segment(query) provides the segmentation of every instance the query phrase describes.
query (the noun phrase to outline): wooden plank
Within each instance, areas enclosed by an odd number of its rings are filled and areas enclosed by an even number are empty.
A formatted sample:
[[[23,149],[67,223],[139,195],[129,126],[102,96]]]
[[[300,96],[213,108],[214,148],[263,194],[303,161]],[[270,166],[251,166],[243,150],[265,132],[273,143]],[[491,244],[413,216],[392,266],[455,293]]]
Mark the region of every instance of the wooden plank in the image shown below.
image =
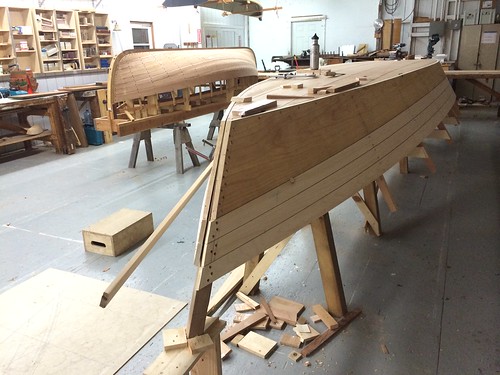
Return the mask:
[[[268,358],[272,352],[277,346],[277,344],[275,341],[258,334],[251,331],[246,334],[244,338],[238,343],[238,347],[239,347],[261,358]]]
[[[276,318],[283,320],[288,323],[295,325],[299,316],[305,308],[303,304],[278,296],[274,296],[269,302],[269,306],[270,306]]]
[[[227,344],[220,340],[221,352],[221,360],[225,360],[229,355],[232,351],[232,350]]]
[[[240,299],[243,302],[248,305],[251,309],[255,310],[260,307],[259,303],[258,303],[246,295],[239,291],[236,293],[236,297]]]
[[[397,205],[390,191],[387,183],[383,174],[376,180],[377,185],[380,190],[382,194],[382,196],[387,205],[389,209],[389,211],[393,213],[397,211]]]
[[[251,291],[270,266],[291,238],[291,235],[267,250],[257,266],[254,269],[250,275],[244,280],[243,284],[240,289],[241,292],[247,294]]]
[[[165,350],[169,350],[181,348],[186,347],[188,342],[187,341],[185,328],[176,328],[172,329],[164,329],[162,332],[163,341],[163,345]]]
[[[293,336],[286,333],[284,333],[281,337],[279,342],[281,346],[282,345],[283,345],[295,348],[299,348],[301,344],[301,340],[300,337],[296,336]]]
[[[204,352],[210,348],[214,344],[209,334],[204,334],[202,335],[187,339],[187,343],[190,351],[191,351],[191,354],[196,354]]]
[[[276,324],[277,322],[277,320],[272,311],[264,296],[261,296],[260,300],[260,304],[264,309],[266,313],[269,317],[271,321],[272,322]]]
[[[233,345],[238,346],[238,344],[241,340],[242,339],[244,338],[244,335],[240,334],[238,334],[234,336],[232,340],[230,340],[230,343]]]
[[[308,99],[315,98],[312,96],[292,95],[278,94],[267,94],[266,97],[268,99]]]
[[[230,340],[239,333],[243,332],[255,324],[266,318],[267,316],[265,313],[256,312],[250,316],[250,317],[239,323],[231,327],[221,335],[221,340],[225,342]]]
[[[342,316],[347,310],[340,272],[333,236],[329,214],[327,213],[320,218],[313,221],[311,224],[317,257],[324,291],[329,312],[337,316]]]
[[[252,330],[263,330],[265,331],[269,329],[269,323],[270,321],[268,317],[266,317],[266,318],[252,326]]]
[[[329,329],[333,329],[339,326],[336,320],[325,310],[323,306],[317,304],[312,306],[312,309],[316,315],[320,317],[320,318],[327,327]]]
[[[326,90],[327,93],[339,93],[343,91],[357,87],[360,85],[360,81],[358,78],[354,78],[354,80],[353,81],[344,83],[340,85],[337,85],[331,88],[327,89]]]
[[[233,323],[239,323],[244,320],[248,318],[251,314],[248,314],[237,312],[233,318]]]
[[[251,103],[252,101],[252,97],[250,96],[236,96],[231,98],[231,102],[238,103]]]
[[[329,340],[337,334],[344,328],[361,313],[361,310],[356,309],[346,313],[342,318],[338,320],[339,326],[335,329],[330,330],[330,328],[317,337],[305,347],[301,350],[301,354],[305,357],[307,357],[311,355]]]
[[[321,321],[321,318],[317,315],[312,315],[310,318],[313,323],[317,323]]]
[[[240,313],[243,312],[253,311],[256,310],[252,308],[252,307],[245,303],[239,303],[241,304],[236,304],[234,305],[235,311],[240,312]]]
[[[193,185],[188,190],[165,218],[154,231],[151,235],[115,278],[103,294],[100,304],[101,307],[105,307],[111,300],[126,280],[133,272],[144,258],[149,252],[174,220],[201,186],[209,175],[213,164],[210,164],[197,179]]]
[[[250,116],[256,114],[267,111],[268,109],[277,108],[277,100],[271,100],[265,99],[257,101],[250,105],[246,105],[240,109],[232,112],[233,116],[244,117]]]

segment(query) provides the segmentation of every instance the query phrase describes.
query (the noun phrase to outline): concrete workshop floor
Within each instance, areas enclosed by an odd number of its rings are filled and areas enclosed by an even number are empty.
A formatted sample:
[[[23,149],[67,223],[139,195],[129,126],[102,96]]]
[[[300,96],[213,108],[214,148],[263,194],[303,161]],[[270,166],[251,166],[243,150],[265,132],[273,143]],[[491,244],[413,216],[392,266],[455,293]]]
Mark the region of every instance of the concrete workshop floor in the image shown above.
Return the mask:
[[[268,373],[273,374],[496,374],[500,372],[499,324],[500,310],[500,126],[495,109],[463,109],[461,125],[448,127],[455,142],[426,141],[426,146],[437,166],[437,174],[429,174],[422,160],[410,159],[411,175],[400,175],[396,167],[386,173],[386,179],[400,209],[390,214],[382,201],[381,208],[384,236],[377,238],[364,232],[363,218],[351,199],[330,211],[348,307],[361,307],[364,314],[310,359],[311,367],[304,367],[304,360],[293,364],[287,357],[291,348],[281,347],[266,361],[236,348],[223,365],[224,374]],[[73,155],[56,155],[51,148],[39,147],[37,153],[0,163],[0,293],[51,267],[110,282],[134,253],[130,252],[115,258],[84,252],[81,229],[124,207],[152,211],[156,226],[200,173],[203,168],[191,168],[183,175],[176,175],[171,131],[159,129],[153,132],[154,163],[147,162],[142,144],[136,169],[127,169],[132,138],[115,138],[115,143],[79,150]],[[193,253],[203,192],[199,192],[125,285],[185,301],[190,300],[194,279]],[[310,305],[325,302],[310,231],[305,228],[295,235],[261,283],[261,290],[266,299],[278,295],[301,302],[307,306],[305,317],[311,316]],[[119,374],[138,374],[152,362],[162,347],[161,335],[157,335],[123,367]],[[210,115],[193,120],[190,130],[195,145],[201,152],[209,153],[208,146],[201,146],[201,139],[206,136]],[[184,326],[187,320],[187,308],[168,325],[172,327]],[[278,341],[281,332],[273,331],[263,334]],[[231,307],[222,317],[230,320],[234,312]]]

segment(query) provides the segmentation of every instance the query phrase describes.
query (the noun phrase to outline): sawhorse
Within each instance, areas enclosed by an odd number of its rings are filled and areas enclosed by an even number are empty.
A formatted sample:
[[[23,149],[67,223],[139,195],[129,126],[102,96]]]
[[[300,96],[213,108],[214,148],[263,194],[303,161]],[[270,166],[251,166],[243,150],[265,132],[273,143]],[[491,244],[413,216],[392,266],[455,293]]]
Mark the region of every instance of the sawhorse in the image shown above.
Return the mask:
[[[183,154],[182,145],[185,144],[189,150],[194,148],[188,129],[190,123],[180,122],[165,126],[165,128],[172,129],[173,131],[173,138],[175,150],[176,170],[177,174],[183,174],[185,170],[184,169]],[[135,134],[134,137],[128,167],[131,168],[135,168],[137,160],[137,157],[141,141],[144,140],[146,151],[148,161],[154,161],[151,137],[151,130],[146,130]],[[190,151],[189,153],[193,166],[200,166],[200,163],[196,154]]]
[[[207,140],[212,140],[216,129],[220,128],[220,122],[223,116],[225,110],[221,110],[217,112],[214,112],[213,117],[209,125],[209,128],[207,136]]]

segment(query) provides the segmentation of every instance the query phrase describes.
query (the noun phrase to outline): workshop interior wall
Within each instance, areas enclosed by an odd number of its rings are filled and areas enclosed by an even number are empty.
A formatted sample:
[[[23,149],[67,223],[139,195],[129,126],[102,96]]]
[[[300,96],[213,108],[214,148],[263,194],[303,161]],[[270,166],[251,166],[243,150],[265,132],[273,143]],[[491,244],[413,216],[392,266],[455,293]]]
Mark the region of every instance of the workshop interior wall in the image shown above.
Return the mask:
[[[249,20],[249,33],[250,37],[249,44],[254,51],[258,62],[264,60],[267,66],[272,66],[271,57],[275,55],[289,55],[291,51],[291,22],[294,16],[326,15],[326,40],[320,35],[320,51],[337,51],[339,46],[351,44],[356,45],[367,42],[369,50],[374,50],[376,46],[374,35],[373,21],[378,17],[378,1],[368,0],[334,0],[299,1],[293,0],[262,0],[261,3],[264,8],[270,8],[277,5],[284,7],[280,11],[265,11],[260,21],[252,16]]]

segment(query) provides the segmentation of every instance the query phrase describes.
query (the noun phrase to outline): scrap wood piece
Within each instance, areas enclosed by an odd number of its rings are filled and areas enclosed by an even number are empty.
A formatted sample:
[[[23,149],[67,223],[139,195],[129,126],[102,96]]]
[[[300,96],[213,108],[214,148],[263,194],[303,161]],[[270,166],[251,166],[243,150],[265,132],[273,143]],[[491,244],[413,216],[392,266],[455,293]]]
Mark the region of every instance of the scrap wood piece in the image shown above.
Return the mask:
[[[299,336],[290,335],[290,334],[285,333],[281,336],[279,344],[282,345],[287,346],[295,348],[299,348],[301,344],[301,340]]]
[[[227,344],[222,341],[220,341],[221,351],[221,360],[222,360],[226,359],[228,355],[232,352],[232,350]]]
[[[276,108],[277,106],[277,101],[275,100],[264,99],[253,103],[249,105],[244,106],[241,110],[236,110],[232,111],[233,116],[244,117],[260,113],[265,111],[269,109]]]
[[[318,336],[311,342],[301,350],[301,354],[305,357],[307,357],[311,355],[325,343],[337,334],[361,313],[361,309],[355,309],[348,312],[342,317],[338,321],[339,326],[333,330],[328,329]]]
[[[242,339],[244,338],[244,335],[240,334],[237,334],[230,342],[232,345],[237,346],[238,346],[238,344],[241,340]]]
[[[309,96],[296,95],[274,94],[267,94],[266,98],[269,99],[311,99],[315,97]]]
[[[266,313],[256,312],[248,318],[237,324],[231,327],[225,332],[221,334],[221,340],[225,342],[232,339],[236,335],[246,330],[267,317]]]
[[[315,314],[318,315],[323,322],[327,327],[329,329],[333,329],[338,327],[338,323],[329,313],[322,305],[317,304],[312,306],[312,309]]]
[[[288,358],[296,362],[297,362],[302,358],[302,354],[296,351],[292,351],[288,356]]]
[[[269,317],[272,323],[277,323],[277,320],[272,311],[270,307],[265,298],[265,297],[262,296],[260,299],[260,303],[261,305],[264,309],[266,313]]]
[[[312,315],[310,318],[313,323],[317,323],[321,321],[321,318],[317,315]]]
[[[236,293],[236,297],[240,299],[243,302],[248,305],[251,309],[255,310],[260,307],[259,303],[258,303],[243,293],[239,291]]]
[[[283,320],[287,323],[295,325],[299,316],[305,308],[303,304],[293,301],[287,299],[279,296],[274,296],[269,302],[269,306],[270,306],[276,318]]]
[[[187,338],[187,343],[190,350],[191,354],[196,354],[204,352],[211,346],[214,344],[209,334],[205,334],[198,336],[188,339]]]
[[[233,318],[233,323],[239,323],[244,320],[251,316],[251,314],[238,313],[237,312]]]
[[[356,77],[353,81],[342,84],[339,85],[332,88],[327,88],[326,91],[328,93],[337,93],[348,90],[349,89],[354,88],[360,85],[360,80],[357,78]]]
[[[277,318],[276,322],[269,322],[269,327],[273,329],[282,330],[285,328],[286,324],[286,322],[282,320],[278,319]]]
[[[270,322],[269,318],[266,316],[267,317],[260,322],[252,326],[253,331],[254,330],[268,330],[269,326],[269,322]]]
[[[300,316],[297,321],[298,324],[307,324],[307,322],[306,318],[305,318],[302,316]]]
[[[239,303],[241,304],[236,304],[234,305],[235,311],[240,313],[244,312],[253,311],[254,309],[245,303]]]
[[[301,324],[297,323],[295,329],[296,327],[296,331],[303,333],[310,333],[311,331],[311,329],[309,325],[307,324]]]
[[[188,343],[186,335],[186,332],[184,327],[180,328],[172,329],[166,329],[162,331],[164,350],[171,350],[185,347]]]
[[[302,332],[296,327],[293,328],[294,331],[301,340],[301,342],[305,343],[312,340],[320,335],[321,334],[312,327],[309,327],[309,332]]]
[[[288,88],[297,89],[303,88],[303,83],[292,83],[290,84],[285,84],[281,85],[281,88],[288,89]]]
[[[332,85],[326,85],[328,86],[324,86],[312,87],[308,88],[308,93],[311,94],[316,94],[320,91],[322,90],[326,90],[332,87],[330,86]]]
[[[243,97],[238,96],[234,96],[231,98],[231,102],[238,103],[248,103],[252,102],[252,98],[253,99],[251,96]]]
[[[277,342],[251,331],[246,334],[244,338],[238,343],[238,347],[243,349],[262,358],[268,358],[271,353],[277,346]]]

